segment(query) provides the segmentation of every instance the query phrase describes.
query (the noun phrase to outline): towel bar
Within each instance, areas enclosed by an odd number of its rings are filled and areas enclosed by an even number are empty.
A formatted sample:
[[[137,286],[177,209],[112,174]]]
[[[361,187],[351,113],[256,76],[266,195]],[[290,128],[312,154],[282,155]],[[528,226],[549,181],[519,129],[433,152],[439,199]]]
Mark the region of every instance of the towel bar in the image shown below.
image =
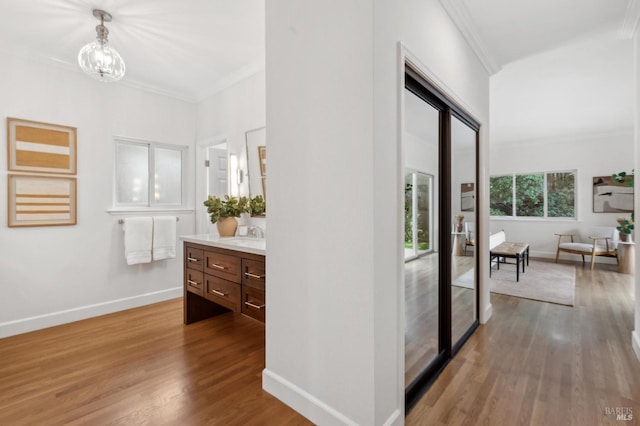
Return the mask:
[[[124,224],[124,219],[119,219],[118,222],[118,224]],[[176,221],[179,222],[180,218],[179,220],[179,217],[176,217]]]

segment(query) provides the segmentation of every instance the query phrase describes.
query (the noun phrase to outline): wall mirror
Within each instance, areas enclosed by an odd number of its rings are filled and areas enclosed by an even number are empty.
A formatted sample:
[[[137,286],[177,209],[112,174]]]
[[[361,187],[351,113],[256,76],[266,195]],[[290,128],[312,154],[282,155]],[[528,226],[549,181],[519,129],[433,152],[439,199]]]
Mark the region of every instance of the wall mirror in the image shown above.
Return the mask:
[[[266,191],[266,127],[261,127],[250,130],[245,133],[247,156],[247,178],[249,190],[249,194],[251,198],[261,195],[267,200]]]

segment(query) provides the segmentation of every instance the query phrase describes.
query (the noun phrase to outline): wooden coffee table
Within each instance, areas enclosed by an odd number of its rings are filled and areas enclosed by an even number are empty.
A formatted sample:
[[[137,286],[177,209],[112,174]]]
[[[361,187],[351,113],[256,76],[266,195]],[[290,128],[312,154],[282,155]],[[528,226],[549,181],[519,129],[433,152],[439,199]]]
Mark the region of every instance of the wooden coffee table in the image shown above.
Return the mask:
[[[490,250],[490,277],[491,275],[491,264],[495,258],[497,261],[497,269],[499,270],[501,258],[511,258],[516,259],[516,274],[517,282],[519,282],[520,266],[522,262],[522,272],[525,273],[525,259],[527,267],[529,264],[529,243],[522,243],[504,242]]]

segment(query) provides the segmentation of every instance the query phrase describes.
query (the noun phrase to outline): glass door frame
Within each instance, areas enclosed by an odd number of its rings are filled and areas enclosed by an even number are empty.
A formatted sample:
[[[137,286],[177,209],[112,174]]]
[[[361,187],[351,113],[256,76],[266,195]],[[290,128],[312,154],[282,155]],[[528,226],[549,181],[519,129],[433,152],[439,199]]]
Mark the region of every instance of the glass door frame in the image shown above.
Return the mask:
[[[404,257],[404,261],[407,262],[413,260],[431,253],[434,251],[433,236],[434,223],[433,219],[434,191],[434,182],[435,176],[431,174],[412,168],[404,168],[404,175],[406,180],[407,173],[412,175],[412,185],[415,189],[418,175],[420,175],[427,178],[429,183],[428,197],[429,207],[429,216],[428,220],[429,226],[429,236],[428,240],[429,248],[421,253],[418,250],[418,227],[417,202],[417,198],[415,190],[412,193],[412,242],[413,254],[407,257]]]
[[[438,224],[439,230],[438,237],[439,256],[438,263],[439,285],[439,317],[438,326],[439,346],[437,355],[427,364],[422,372],[405,388],[405,414],[409,411],[426,391],[444,368],[479,326],[479,255],[475,252],[475,296],[476,312],[474,321],[457,342],[452,342],[452,308],[451,304],[452,296],[451,288],[452,276],[452,248],[451,233],[446,231],[452,229],[453,219],[451,203],[451,116],[454,116],[474,130],[476,134],[475,147],[475,172],[476,192],[475,201],[476,213],[480,202],[480,195],[477,189],[479,180],[479,134],[480,124],[413,69],[405,65],[405,88],[439,111],[438,160]],[[480,229],[478,219],[480,215],[475,214],[476,250],[482,243],[478,237]]]

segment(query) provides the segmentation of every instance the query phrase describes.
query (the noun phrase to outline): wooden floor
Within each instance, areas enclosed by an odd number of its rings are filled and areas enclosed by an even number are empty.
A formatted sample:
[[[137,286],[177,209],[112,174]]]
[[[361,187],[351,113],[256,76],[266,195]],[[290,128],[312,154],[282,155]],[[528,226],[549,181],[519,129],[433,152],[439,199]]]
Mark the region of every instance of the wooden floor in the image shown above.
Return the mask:
[[[261,389],[261,372],[264,367],[264,324],[238,314],[228,314],[184,327],[182,323],[182,299],[170,301],[0,340],[0,425],[108,425],[304,425],[312,424],[291,409]]]
[[[405,386],[409,385],[425,368],[438,352],[438,312],[439,306],[438,253],[433,253],[405,263]],[[469,328],[473,323],[476,317],[475,310],[475,293],[473,289],[452,285],[452,338],[455,343]],[[454,280],[474,267],[474,256],[453,256],[452,276]]]
[[[570,307],[495,294],[490,294],[494,313],[488,324],[479,328],[405,419],[407,425],[575,425],[640,425],[640,364],[631,347],[631,335],[633,324],[632,277],[616,273],[614,265],[597,265],[593,272],[578,263],[576,277],[576,306]],[[632,411],[632,421],[618,421],[612,412],[617,408]]]
[[[264,325],[233,313],[183,327],[180,299],[0,340],[0,425],[19,425],[303,425],[311,423],[261,389],[261,371],[264,367]],[[630,336],[633,322],[632,277],[615,273],[613,266],[597,265],[594,271],[578,266],[575,308],[492,294],[494,316],[488,324],[479,328],[405,420],[407,425],[627,425],[640,424],[640,363],[631,349]],[[633,421],[615,421],[615,409],[632,409]]]

